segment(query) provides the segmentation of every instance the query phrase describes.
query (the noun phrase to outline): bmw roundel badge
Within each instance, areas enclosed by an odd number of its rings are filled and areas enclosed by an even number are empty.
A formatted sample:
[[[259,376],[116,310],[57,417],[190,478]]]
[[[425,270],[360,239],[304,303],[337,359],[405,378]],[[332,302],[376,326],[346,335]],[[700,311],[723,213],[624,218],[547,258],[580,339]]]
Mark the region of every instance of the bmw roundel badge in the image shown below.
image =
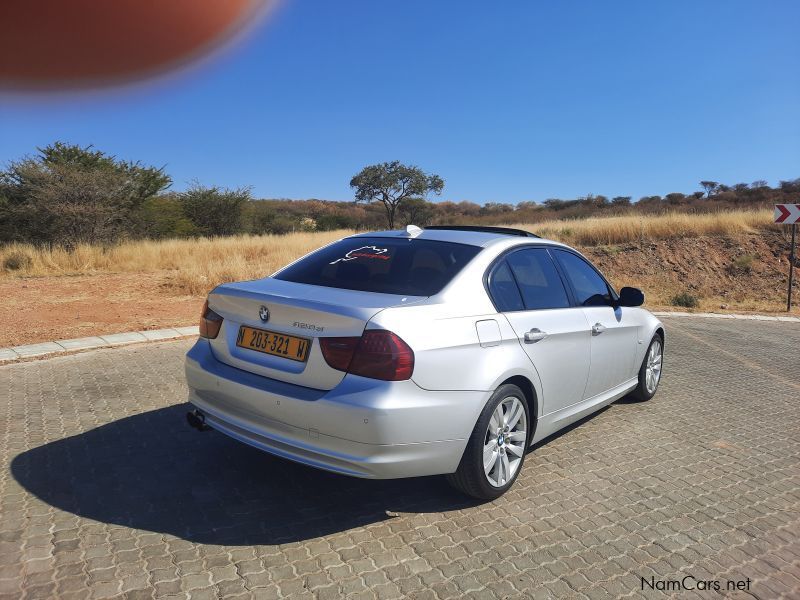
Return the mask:
[[[270,319],[270,314],[269,310],[266,306],[262,305],[259,310],[259,317],[262,322],[266,322]]]

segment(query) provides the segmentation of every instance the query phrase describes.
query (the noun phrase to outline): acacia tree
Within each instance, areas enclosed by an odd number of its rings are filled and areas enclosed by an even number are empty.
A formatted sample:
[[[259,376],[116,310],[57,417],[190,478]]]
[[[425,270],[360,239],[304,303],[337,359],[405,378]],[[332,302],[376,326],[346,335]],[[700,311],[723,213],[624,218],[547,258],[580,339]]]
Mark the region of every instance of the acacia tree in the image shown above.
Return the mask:
[[[381,202],[385,209],[389,229],[394,229],[395,215],[399,206],[406,201],[413,198],[425,198],[429,193],[440,194],[444,186],[444,180],[436,174],[427,174],[417,167],[402,164],[398,161],[392,161],[366,167],[351,179],[350,185],[355,191],[355,202]]]
[[[714,181],[701,181],[700,184],[705,190],[707,197],[709,197],[719,188],[719,183]]]

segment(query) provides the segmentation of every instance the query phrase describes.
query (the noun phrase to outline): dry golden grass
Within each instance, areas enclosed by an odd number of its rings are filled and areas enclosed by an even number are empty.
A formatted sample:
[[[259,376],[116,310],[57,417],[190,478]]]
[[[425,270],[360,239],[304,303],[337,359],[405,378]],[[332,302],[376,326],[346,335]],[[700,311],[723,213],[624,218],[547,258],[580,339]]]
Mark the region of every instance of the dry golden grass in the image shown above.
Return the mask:
[[[313,233],[296,233],[283,236],[236,236],[228,238],[129,242],[108,248],[81,244],[71,251],[60,248],[39,248],[24,244],[11,244],[0,247],[0,266],[5,265],[10,257],[28,257],[17,261],[22,267],[14,270],[0,269],[0,276],[49,276],[121,272],[133,272],[144,273],[160,271],[171,271],[170,286],[176,290],[193,295],[207,292],[211,287],[222,282],[263,277],[298,257],[325,244],[352,233],[348,230]]]
[[[297,233],[280,236],[236,236],[227,238],[128,242],[107,248],[83,244],[70,251],[60,248],[40,248],[23,244],[0,245],[0,277],[41,276],[130,272],[140,273],[169,272],[168,284],[174,292],[195,295],[202,294],[221,282],[263,277],[298,257],[333,240],[349,235],[352,231],[343,230],[329,232]],[[543,236],[579,246],[611,245],[646,240],[748,233],[772,227],[770,211],[732,211],[720,213],[696,215],[679,213],[648,217],[628,216],[516,225]]]
[[[703,214],[671,213],[655,216],[640,216],[636,215],[564,221],[548,221],[536,224],[523,224],[514,226],[534,232],[543,237],[581,246],[612,245],[647,240],[695,237],[706,235],[731,235],[754,232],[777,226],[772,223],[772,213],[767,210],[748,210]]]

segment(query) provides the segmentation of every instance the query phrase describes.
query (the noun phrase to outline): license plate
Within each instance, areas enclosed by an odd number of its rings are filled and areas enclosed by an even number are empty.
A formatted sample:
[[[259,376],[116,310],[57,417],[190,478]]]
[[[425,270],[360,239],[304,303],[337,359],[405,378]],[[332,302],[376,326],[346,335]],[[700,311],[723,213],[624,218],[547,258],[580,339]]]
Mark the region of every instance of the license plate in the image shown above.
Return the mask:
[[[301,362],[306,362],[311,342],[307,339],[269,331],[245,326],[241,326],[238,333],[236,346]]]

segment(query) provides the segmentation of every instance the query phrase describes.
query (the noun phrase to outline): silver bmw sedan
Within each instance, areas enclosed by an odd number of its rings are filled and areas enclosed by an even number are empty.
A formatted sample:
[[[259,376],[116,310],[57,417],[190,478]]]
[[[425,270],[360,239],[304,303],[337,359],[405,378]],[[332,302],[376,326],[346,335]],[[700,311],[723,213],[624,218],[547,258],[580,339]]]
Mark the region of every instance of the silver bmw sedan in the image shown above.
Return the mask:
[[[201,316],[200,337],[185,358],[191,408],[186,418],[197,430],[213,429],[268,452],[304,464],[356,477],[391,478],[444,474],[456,488],[478,499],[494,499],[510,488],[521,471],[529,446],[625,395],[648,401],[656,392],[661,377],[665,332],[659,320],[642,307],[643,292],[626,286],[617,292],[591,263],[574,249],[520,230],[497,227],[440,226],[421,229],[410,225],[406,230],[360,234],[341,239],[307,255],[263,279],[220,285],[209,294]]]

